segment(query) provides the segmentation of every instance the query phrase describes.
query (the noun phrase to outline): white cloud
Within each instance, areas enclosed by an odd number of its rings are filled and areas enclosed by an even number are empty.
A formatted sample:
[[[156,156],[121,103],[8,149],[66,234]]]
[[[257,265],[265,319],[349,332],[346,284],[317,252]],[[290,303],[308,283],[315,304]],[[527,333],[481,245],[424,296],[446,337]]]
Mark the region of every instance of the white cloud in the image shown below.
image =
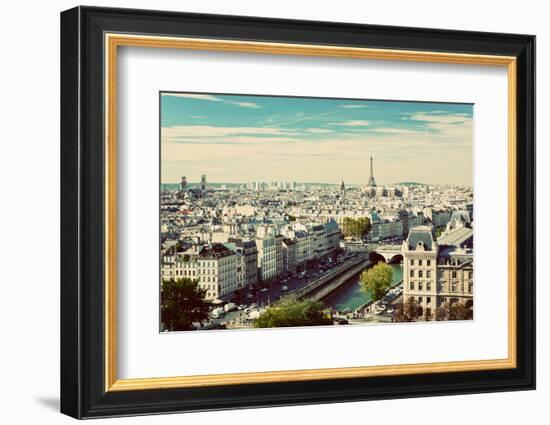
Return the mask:
[[[367,105],[351,104],[345,104],[344,105],[340,105],[337,107],[341,108],[352,109],[366,108],[368,107]]]
[[[443,115],[439,113],[435,113],[419,113],[411,114],[410,117],[411,120],[420,121],[431,123],[448,124],[464,124],[470,122],[471,118],[463,114],[449,114]]]
[[[236,105],[241,107],[248,108],[252,108],[257,109],[261,108],[261,106],[255,103],[249,102],[226,102],[228,103]]]
[[[331,115],[337,112],[335,111],[331,111],[313,115],[306,115],[290,120],[273,124],[272,123],[271,127],[276,127],[289,124],[311,120],[315,120],[322,117]]]
[[[223,99],[211,95],[203,94],[181,93],[162,93],[163,96],[175,97],[188,98],[193,99],[210,101],[223,102]]]
[[[328,124],[330,125],[336,126],[357,127],[362,127],[371,125],[372,124],[368,121],[364,120],[350,120],[346,121],[330,123]]]
[[[269,127],[228,127],[201,125],[189,125],[185,126],[180,126],[162,127],[161,132],[162,142],[174,142],[213,138],[221,138],[230,136],[245,135],[278,136],[287,136],[296,134],[295,132],[285,129]]]
[[[306,131],[310,133],[322,134],[327,133],[331,133],[332,131],[332,130],[320,128],[309,128],[304,131]]]
[[[209,101],[220,102],[246,108],[253,108],[257,109],[262,107],[256,103],[250,102],[244,102],[234,101],[227,99],[222,99],[222,98],[207,94],[180,93],[162,93],[163,96],[177,97]]]
[[[417,134],[420,132],[419,131],[400,128],[384,127],[380,127],[378,128],[374,128],[370,131],[380,133],[403,134]]]
[[[424,123],[427,129],[433,132],[443,138],[454,143],[466,144],[471,143],[473,136],[473,118],[465,114],[443,114],[432,112],[421,112],[419,113],[410,114],[410,119]]]

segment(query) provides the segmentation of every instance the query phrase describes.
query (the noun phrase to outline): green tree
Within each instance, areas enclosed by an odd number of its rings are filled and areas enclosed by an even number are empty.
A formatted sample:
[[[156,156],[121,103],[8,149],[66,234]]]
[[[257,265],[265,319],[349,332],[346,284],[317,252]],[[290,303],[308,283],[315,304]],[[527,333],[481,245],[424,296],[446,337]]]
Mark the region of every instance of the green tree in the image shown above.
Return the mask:
[[[205,290],[199,288],[197,281],[187,278],[174,280],[174,279],[163,281],[161,289],[161,321],[164,329],[170,331],[175,331],[190,330],[194,329],[193,323],[201,322],[208,318],[210,304],[204,300]]]
[[[259,318],[254,321],[254,327],[259,328],[287,327],[302,326],[328,325],[331,324],[331,320],[325,317],[323,311],[323,303],[319,301],[307,300],[299,301],[292,297],[284,297],[276,303],[268,308],[261,314]]]
[[[345,237],[350,237],[358,239],[365,237],[370,231],[372,227],[370,221],[369,217],[363,217],[355,219],[348,217],[344,217],[342,224],[342,232]]]
[[[387,263],[380,262],[369,269],[362,272],[360,276],[360,281],[362,286],[365,291],[371,293],[372,299],[375,301],[382,299],[387,291],[391,286],[393,274],[392,268]]]

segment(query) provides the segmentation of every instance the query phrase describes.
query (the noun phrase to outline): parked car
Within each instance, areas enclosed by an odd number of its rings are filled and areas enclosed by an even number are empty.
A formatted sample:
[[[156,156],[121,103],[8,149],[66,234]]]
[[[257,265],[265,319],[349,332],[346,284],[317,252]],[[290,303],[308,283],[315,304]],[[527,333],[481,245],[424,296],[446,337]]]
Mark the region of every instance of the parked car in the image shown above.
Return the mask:
[[[284,285],[281,287],[281,291],[287,291],[288,289],[289,288],[285,285]]]
[[[334,324],[339,325],[345,325],[349,324],[349,320],[348,322],[347,318],[341,317],[336,317],[333,322]]]
[[[255,311],[251,311],[247,316],[247,319],[252,320],[258,319],[260,316],[260,311],[257,310],[253,310]]]
[[[238,307],[237,306],[235,303],[229,302],[231,303],[227,303],[224,307],[225,312],[229,312],[234,310]]]
[[[215,308],[211,313],[211,317],[214,318],[220,318],[225,316],[225,310],[222,308]]]

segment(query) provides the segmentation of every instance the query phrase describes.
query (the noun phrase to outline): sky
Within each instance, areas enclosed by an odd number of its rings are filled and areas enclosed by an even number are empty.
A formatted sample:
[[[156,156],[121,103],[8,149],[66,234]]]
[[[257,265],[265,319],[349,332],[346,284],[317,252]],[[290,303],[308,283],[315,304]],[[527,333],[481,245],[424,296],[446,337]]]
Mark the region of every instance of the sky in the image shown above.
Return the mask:
[[[432,184],[472,185],[473,173],[473,105],[466,104],[395,101],[208,94],[162,92],[161,97],[161,183],[176,183],[185,175],[190,182],[199,182],[201,174],[206,174],[209,182],[232,183],[243,183],[251,181],[285,181],[329,183],[366,184],[369,177],[369,158],[373,157],[375,178],[378,185],[410,181]]]

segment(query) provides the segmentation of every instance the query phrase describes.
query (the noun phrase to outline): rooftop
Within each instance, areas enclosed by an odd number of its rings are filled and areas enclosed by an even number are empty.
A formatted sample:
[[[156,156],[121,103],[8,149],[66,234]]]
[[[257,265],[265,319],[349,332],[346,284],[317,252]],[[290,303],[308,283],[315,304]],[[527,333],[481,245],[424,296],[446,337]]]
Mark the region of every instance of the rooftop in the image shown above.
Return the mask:
[[[408,250],[416,250],[419,246],[423,246],[425,250],[429,251],[433,249],[434,240],[432,234],[432,226],[416,226],[411,229],[407,238]]]
[[[469,241],[473,236],[473,229],[466,227],[461,227],[451,231],[447,234],[440,236],[437,241],[441,245],[456,246],[460,246],[465,243]]]
[[[232,251],[224,245],[220,243],[216,243],[203,247],[199,254],[200,258],[211,258],[215,259],[233,255]]]

